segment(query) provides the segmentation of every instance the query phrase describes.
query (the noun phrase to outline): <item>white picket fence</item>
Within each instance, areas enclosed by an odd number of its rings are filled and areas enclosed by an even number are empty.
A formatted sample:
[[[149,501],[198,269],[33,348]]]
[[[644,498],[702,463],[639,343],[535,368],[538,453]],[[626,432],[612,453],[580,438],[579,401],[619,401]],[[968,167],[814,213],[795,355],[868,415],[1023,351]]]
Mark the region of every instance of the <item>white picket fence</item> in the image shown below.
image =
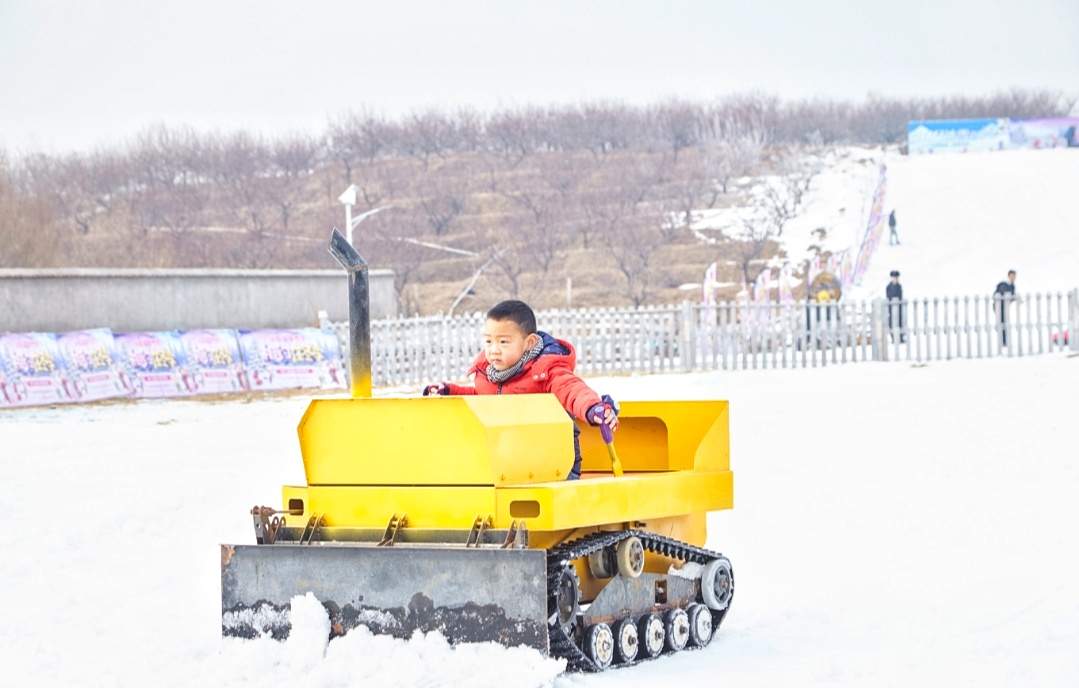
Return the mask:
[[[1005,299],[987,296],[935,297],[888,303],[882,300],[832,303],[749,304],[726,302],[710,306],[688,303],[672,306],[538,311],[539,328],[572,343],[577,351],[577,371],[584,375],[780,368],[804,368],[865,361],[926,361],[995,356],[1024,356],[1068,349],[1079,352],[1079,288],[1068,292],[1038,293]],[[371,322],[373,383],[377,386],[419,385],[434,381],[461,379],[479,351],[483,316],[482,312],[451,317],[432,316],[376,321]],[[348,346],[348,323],[327,323],[336,330],[345,352]]]

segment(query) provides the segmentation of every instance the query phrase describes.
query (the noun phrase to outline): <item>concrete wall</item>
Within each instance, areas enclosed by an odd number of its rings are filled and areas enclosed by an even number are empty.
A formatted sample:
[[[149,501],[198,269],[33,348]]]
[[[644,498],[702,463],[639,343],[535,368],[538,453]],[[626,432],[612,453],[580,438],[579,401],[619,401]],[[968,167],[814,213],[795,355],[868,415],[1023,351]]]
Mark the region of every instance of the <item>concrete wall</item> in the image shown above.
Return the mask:
[[[317,311],[326,310],[331,320],[347,320],[347,275],[338,270],[86,269],[0,269],[0,331],[64,331],[100,327],[121,331],[211,328],[265,328],[311,326],[318,325]],[[370,277],[372,318],[394,317],[398,312],[392,270],[371,270]]]

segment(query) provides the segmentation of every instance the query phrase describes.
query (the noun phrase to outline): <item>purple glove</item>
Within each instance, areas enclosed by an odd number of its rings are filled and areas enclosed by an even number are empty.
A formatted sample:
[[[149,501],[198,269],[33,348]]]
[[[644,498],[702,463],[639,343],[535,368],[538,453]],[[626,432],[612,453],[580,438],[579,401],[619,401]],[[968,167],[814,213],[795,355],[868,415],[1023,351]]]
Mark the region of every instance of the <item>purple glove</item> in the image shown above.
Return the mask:
[[[599,426],[605,443],[610,444],[613,440],[613,432],[618,426],[618,419],[617,415],[619,411],[617,403],[608,395],[603,395],[600,402],[590,407],[586,416],[590,424]]]
[[[425,386],[423,390],[423,396],[440,395],[444,396],[449,394],[447,383],[443,382]]]

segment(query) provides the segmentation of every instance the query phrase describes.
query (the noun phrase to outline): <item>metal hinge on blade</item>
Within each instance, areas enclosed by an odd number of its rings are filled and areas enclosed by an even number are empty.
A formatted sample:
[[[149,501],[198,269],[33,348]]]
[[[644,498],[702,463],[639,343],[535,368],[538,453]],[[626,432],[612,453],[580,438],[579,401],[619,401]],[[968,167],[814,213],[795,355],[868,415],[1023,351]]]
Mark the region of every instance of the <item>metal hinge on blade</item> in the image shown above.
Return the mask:
[[[492,525],[493,520],[491,516],[482,517],[477,515],[466,540],[465,547],[479,547],[482,543],[484,534],[488,528]]]
[[[269,507],[261,506],[254,506],[250,512],[252,516],[256,539],[257,544],[261,545],[268,544],[274,544],[278,532],[281,527],[285,525],[285,519],[274,515],[280,513]]]
[[[506,549],[512,547],[518,549],[528,548],[528,531],[525,521],[521,521],[513,520],[511,524],[501,548]]]
[[[407,514],[403,514],[399,517],[393,513],[387,525],[382,539],[377,546],[393,546],[397,540],[400,530],[407,525]]]
[[[322,514],[316,513],[309,518],[300,537],[299,544],[310,544],[315,540],[318,530],[322,524],[323,518]]]

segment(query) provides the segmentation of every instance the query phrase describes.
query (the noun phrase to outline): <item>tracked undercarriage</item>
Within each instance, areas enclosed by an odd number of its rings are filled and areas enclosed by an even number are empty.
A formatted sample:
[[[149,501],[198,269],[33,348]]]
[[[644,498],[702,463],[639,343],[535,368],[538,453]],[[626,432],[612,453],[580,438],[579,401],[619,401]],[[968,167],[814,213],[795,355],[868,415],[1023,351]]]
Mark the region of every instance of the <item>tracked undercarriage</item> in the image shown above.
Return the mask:
[[[598,532],[548,551],[548,630],[551,655],[566,659],[569,669],[594,672],[614,666],[627,666],[671,652],[708,646],[728,611],[734,594],[733,570],[728,559],[719,554],[645,531]],[[586,561],[594,574],[613,574],[596,598],[586,604],[581,603],[579,581],[574,567]],[[643,572],[644,551],[654,552],[684,564],[664,575]]]

